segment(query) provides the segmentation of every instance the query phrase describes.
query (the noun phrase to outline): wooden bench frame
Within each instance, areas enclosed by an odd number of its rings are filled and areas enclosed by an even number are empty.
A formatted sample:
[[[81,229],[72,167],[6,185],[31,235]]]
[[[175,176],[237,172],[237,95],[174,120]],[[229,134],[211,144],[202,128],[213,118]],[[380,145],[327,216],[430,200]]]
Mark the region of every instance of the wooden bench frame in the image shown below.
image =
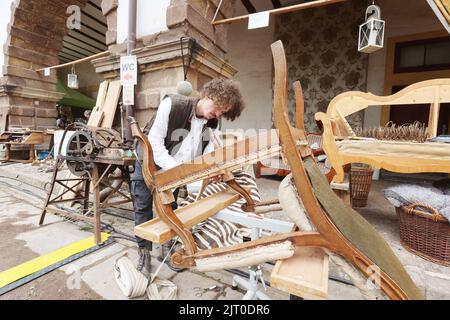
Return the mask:
[[[440,104],[450,102],[450,79],[437,79],[419,82],[407,87],[393,95],[380,97],[370,93],[356,92],[357,91],[343,93],[335,97],[330,103],[326,113],[320,112],[316,113],[315,119],[323,124],[323,147],[331,165],[336,171],[335,182],[342,182],[344,178],[344,165],[357,162],[369,164],[377,168],[383,168],[391,171],[403,173],[434,172],[450,173],[450,158],[443,159],[440,153],[450,154],[450,144],[431,142],[417,143],[413,142],[385,141],[369,139],[358,139],[345,118],[350,115],[371,106],[411,104],[430,104],[430,112],[428,124],[428,134],[429,138],[436,137]],[[437,150],[437,154],[432,152]]]
[[[154,189],[154,200],[159,217],[179,236],[185,248],[179,250],[172,255],[172,264],[181,267],[193,267],[199,259],[221,256],[225,256],[232,253],[241,253],[257,247],[270,245],[288,240],[295,246],[321,247],[342,256],[369,278],[373,275],[372,267],[378,265],[344,236],[325,211],[317,198],[309,177],[304,163],[314,161],[312,151],[308,146],[303,127],[299,128],[294,128],[290,125],[288,115],[287,74],[287,65],[283,46],[280,40],[271,45],[275,70],[274,115],[275,126],[279,133],[279,142],[276,146],[268,144],[252,149],[247,148],[239,157],[232,157],[214,164],[198,163],[183,164],[167,171],[157,172],[152,156],[151,146],[146,137],[142,135],[135,121],[132,121],[132,132],[144,145],[143,173],[145,181],[149,188]],[[279,153],[279,146],[292,171],[294,184],[308,214],[317,231],[313,232],[299,231],[276,235],[224,248],[216,248],[199,252],[196,247],[189,230],[175,215],[170,204],[173,199],[170,189],[179,185],[219,174],[224,174],[226,182],[247,200],[246,210],[253,211],[254,204],[242,190],[231,183],[232,179],[226,177],[228,173],[223,172],[224,168],[230,169],[241,158],[239,165],[248,161],[252,153],[261,154],[272,156],[268,150],[276,148]],[[390,248],[374,229],[370,229],[371,235],[383,244],[382,254],[399,266],[403,284],[409,288],[405,291],[403,287],[381,269],[378,273],[381,288],[391,299],[399,299],[422,298],[414,284]],[[331,190],[341,209],[352,210],[344,205]],[[250,138],[229,146],[234,149],[241,143],[248,145]],[[351,212],[345,216],[354,219],[359,215],[355,212]],[[325,177],[319,172],[321,181],[327,183]],[[221,153],[224,147],[215,151]],[[364,220],[367,226],[371,226]]]

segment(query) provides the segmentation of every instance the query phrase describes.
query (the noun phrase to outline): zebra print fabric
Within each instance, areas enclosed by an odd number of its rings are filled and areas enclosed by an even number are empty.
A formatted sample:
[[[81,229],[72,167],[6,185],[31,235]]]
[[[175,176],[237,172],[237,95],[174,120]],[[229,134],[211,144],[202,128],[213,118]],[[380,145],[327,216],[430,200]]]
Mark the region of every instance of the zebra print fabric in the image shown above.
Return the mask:
[[[242,243],[246,237],[250,238],[251,233],[251,229],[223,220],[211,217],[193,227],[192,233],[197,246],[200,250],[205,250],[219,247],[230,246]],[[250,190],[250,195],[256,203],[261,202],[260,194],[259,194],[255,179],[252,175],[242,170],[232,171],[236,181],[242,186]],[[207,185],[201,196],[203,198],[224,190],[228,188],[227,183],[222,182],[218,183],[211,183]],[[246,202],[242,198],[235,203],[223,210],[244,213],[240,206]],[[194,202],[198,193],[193,193],[181,202],[180,206],[182,207]]]

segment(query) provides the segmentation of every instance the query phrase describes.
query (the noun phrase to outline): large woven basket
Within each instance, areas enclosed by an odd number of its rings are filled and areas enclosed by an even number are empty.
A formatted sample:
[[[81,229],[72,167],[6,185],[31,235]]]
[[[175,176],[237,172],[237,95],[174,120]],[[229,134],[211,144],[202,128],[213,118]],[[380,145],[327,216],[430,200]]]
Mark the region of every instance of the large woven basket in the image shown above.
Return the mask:
[[[428,205],[419,203],[415,203],[410,205],[396,208],[397,215],[399,219],[400,235],[401,244],[409,251],[427,260],[440,264],[450,266],[450,222],[444,217],[434,208]],[[417,209],[419,207],[430,212],[426,212]]]
[[[372,180],[373,170],[369,165],[354,163],[352,163],[351,166],[349,178],[350,192],[350,198],[352,207],[365,207],[367,204],[368,196],[370,191],[371,185]]]

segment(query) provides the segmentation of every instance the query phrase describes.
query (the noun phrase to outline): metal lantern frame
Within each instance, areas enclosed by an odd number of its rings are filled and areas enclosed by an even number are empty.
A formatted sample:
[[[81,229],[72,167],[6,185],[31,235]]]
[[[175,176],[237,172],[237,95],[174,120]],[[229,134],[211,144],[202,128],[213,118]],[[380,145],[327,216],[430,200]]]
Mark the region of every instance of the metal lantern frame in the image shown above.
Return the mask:
[[[76,74],[75,73],[75,67],[76,66],[72,65],[72,70],[70,74],[68,74],[67,83],[68,87],[72,89],[78,89],[79,87],[78,79]]]
[[[380,49],[383,48],[384,41],[385,21],[381,19],[381,11],[378,5],[370,5],[366,10],[366,21],[359,26],[358,49],[359,52],[371,53]]]

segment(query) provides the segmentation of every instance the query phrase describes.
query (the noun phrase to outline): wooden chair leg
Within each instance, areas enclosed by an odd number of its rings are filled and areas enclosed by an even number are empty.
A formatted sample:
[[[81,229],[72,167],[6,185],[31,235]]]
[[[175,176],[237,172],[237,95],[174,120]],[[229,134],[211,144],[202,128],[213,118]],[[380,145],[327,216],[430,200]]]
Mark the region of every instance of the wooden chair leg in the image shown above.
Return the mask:
[[[176,255],[173,256],[172,262],[178,267],[189,267],[195,265],[192,257],[198,250],[194,239],[191,232],[183,226],[183,224],[173,211],[171,204],[163,204],[160,200],[157,193],[155,192],[153,197],[153,201],[156,209],[158,213],[158,217],[163,221],[180,237],[182,242],[184,246],[184,249]]]
[[[246,201],[246,203],[242,205],[242,210],[246,212],[254,212],[255,210],[255,203],[248,192],[233,179],[226,181],[226,182],[228,186],[237,192],[242,195],[242,196]]]

